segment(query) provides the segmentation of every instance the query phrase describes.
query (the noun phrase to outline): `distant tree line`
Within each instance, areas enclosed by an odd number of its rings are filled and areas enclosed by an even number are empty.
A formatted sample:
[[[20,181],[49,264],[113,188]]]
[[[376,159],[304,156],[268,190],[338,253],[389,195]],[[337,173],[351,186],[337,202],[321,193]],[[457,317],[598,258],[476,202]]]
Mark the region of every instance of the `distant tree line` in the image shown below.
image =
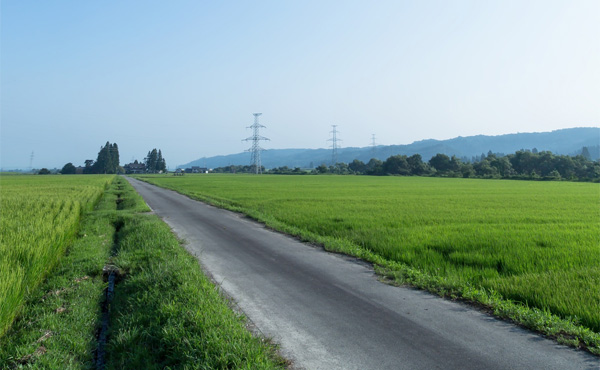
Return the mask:
[[[428,162],[424,162],[418,153],[411,156],[401,155],[394,155],[383,161],[373,158],[367,164],[356,159],[350,163],[338,163],[334,166],[320,165],[311,172],[315,174],[350,174],[383,176],[384,175],[454,177],[473,178],[518,179],[551,180],[600,181],[600,163],[590,159],[589,154],[584,147],[581,154],[576,156],[556,155],[548,151],[538,151],[521,150],[509,155],[494,154],[491,151],[472,162],[465,161],[455,156],[450,157],[445,154],[436,154]],[[268,173],[281,173],[280,171],[270,172]]]
[[[302,175],[310,173],[306,171],[300,168],[301,167],[290,168],[287,166],[281,166],[283,167],[274,168],[269,170],[268,173],[271,174],[293,174]]]
[[[216,173],[255,173],[255,166],[253,165],[230,165],[228,166],[218,167],[211,170],[211,172]],[[262,173],[266,171],[265,170],[264,166],[261,166]]]

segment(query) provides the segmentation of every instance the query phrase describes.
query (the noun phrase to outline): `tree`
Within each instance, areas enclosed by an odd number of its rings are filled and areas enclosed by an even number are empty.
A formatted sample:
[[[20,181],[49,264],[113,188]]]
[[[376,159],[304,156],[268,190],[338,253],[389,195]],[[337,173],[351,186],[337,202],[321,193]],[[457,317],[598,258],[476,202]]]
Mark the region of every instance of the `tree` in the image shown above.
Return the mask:
[[[94,160],[85,160],[85,166],[83,170],[84,175],[85,174],[89,174],[93,173],[93,168],[94,170],[93,164],[94,166]]]
[[[166,162],[162,155],[162,153],[160,149],[158,151],[157,164],[157,168],[156,168],[158,172],[166,172]]]
[[[535,166],[535,158],[536,154],[534,154],[528,151],[521,150],[512,155],[508,156],[512,166],[516,173],[522,175],[530,175],[533,170],[534,170]]]
[[[316,173],[319,174],[324,174],[329,172],[329,171],[328,167],[324,164],[320,164],[322,165],[317,166],[315,170]]]
[[[495,178],[499,177],[498,170],[496,167],[491,166],[490,161],[486,159],[481,161],[474,164],[473,163],[473,168],[475,172],[475,173],[478,177],[489,178]]]
[[[357,159],[354,159],[349,165],[349,169],[356,174],[364,174],[367,169],[367,167],[364,162],[361,161]]]
[[[423,175],[429,172],[429,170],[426,163],[423,162],[420,154],[415,154],[407,158],[408,166],[409,164],[411,174],[413,175],[417,175],[418,176]]]
[[[111,158],[111,165],[112,163],[111,171],[113,171],[109,173],[118,173],[118,169],[120,162],[118,147],[116,143],[109,147],[109,154]]]
[[[405,176],[410,174],[410,167],[407,161],[407,157],[404,155],[396,155],[388,158],[383,164],[383,172],[387,174],[398,175],[403,175]]]
[[[505,177],[511,177],[515,173],[509,160],[506,156],[502,156],[504,157],[495,157],[490,161],[490,165],[496,169],[500,176]]]
[[[438,153],[429,160],[429,164],[439,172],[443,174],[448,172],[451,171],[452,165],[448,156],[444,154]]]
[[[145,157],[146,168],[147,172],[154,173],[158,172],[157,171],[158,153],[156,148],[155,148],[148,152],[148,154],[146,158]]]
[[[61,170],[60,173],[63,174],[75,174],[76,172],[76,167],[70,162],[66,164],[65,164]]]
[[[336,174],[345,175],[350,173],[348,165],[345,163],[336,163],[335,166],[330,166],[330,172]]]
[[[146,165],[146,171],[151,173],[166,172],[166,161],[162,154],[162,150],[155,148],[148,152],[148,153],[144,160]]]
[[[383,173],[383,162],[380,160],[375,158],[371,158],[373,159],[370,159],[366,166],[367,167],[366,172],[366,174],[371,175],[382,175]]]
[[[38,171],[39,176],[40,175],[47,175],[52,173],[46,168],[43,168]]]
[[[585,159],[590,160],[591,160],[591,155],[588,148],[584,146],[582,149],[582,153],[581,154]]]
[[[107,141],[105,146],[100,149],[96,162],[92,165],[92,173],[103,174],[112,174],[117,173],[119,162],[118,146]]]

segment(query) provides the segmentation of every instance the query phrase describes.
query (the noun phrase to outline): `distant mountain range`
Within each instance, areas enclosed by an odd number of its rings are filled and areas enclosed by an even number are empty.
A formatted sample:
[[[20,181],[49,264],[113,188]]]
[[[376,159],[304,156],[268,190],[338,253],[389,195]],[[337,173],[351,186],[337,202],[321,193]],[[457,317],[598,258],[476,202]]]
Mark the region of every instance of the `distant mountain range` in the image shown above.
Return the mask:
[[[480,156],[489,152],[507,154],[523,149],[543,151],[550,151],[556,154],[573,155],[580,154],[583,146],[588,147],[593,160],[598,160],[600,156],[600,127],[587,127],[556,130],[551,132],[531,133],[521,133],[492,136],[481,135],[455,138],[446,140],[435,140],[431,139],[419,141],[406,145],[395,145],[357,148],[351,147],[338,149],[338,162],[348,163],[358,159],[366,163],[372,158],[384,160],[393,155],[407,155],[420,154],[425,162],[436,154],[441,153],[469,160],[476,156]],[[308,168],[312,168],[322,164],[331,164],[332,158],[332,149],[273,149],[263,151],[261,155],[262,164],[268,169],[282,166]],[[245,165],[250,164],[250,153],[245,152],[236,154],[201,158],[180,166],[184,168],[194,166],[213,168],[231,165]]]

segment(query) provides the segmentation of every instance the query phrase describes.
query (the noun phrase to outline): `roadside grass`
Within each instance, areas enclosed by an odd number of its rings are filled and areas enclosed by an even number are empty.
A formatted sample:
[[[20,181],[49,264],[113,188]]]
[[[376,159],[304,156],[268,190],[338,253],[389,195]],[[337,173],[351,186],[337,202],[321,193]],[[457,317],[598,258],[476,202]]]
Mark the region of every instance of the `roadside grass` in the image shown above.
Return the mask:
[[[197,261],[183,249],[166,224],[153,215],[143,216],[136,215],[123,217],[124,225],[118,235],[118,248],[113,262],[126,277],[117,285],[111,309],[110,339],[107,350],[107,369],[153,369],[176,368],[221,369],[266,369],[283,368],[285,364],[276,354],[272,346],[267,345],[259,338],[253,337],[245,327],[245,319],[230,309],[219,292],[200,269]]]
[[[167,225],[154,215],[138,213],[149,210],[142,199],[123,177],[116,177],[111,186],[107,189],[94,210],[84,215],[77,237],[44,281],[27,295],[25,305],[7,333],[0,338],[0,369],[30,368],[35,369],[94,369],[99,366],[109,369],[229,369],[233,368],[260,369],[274,369],[285,368],[285,361],[277,355],[276,348],[263,338],[254,337],[246,330],[244,317],[232,311],[228,301],[202,272],[199,263],[184,250]],[[105,363],[97,364],[96,354],[102,317],[101,306],[105,300],[107,284],[103,278],[103,267],[108,264],[119,266],[120,277],[116,286],[114,299],[109,305],[110,318]]]
[[[598,206],[600,191],[598,184],[533,182],[401,177],[371,178],[348,176],[295,176],[195,175],[180,177],[160,175],[137,177],[214,205],[243,213],[275,229],[323,246],[328,250],[352,255],[373,263],[383,278],[400,285],[409,284],[447,297],[474,302],[495,314],[552,337],[564,343],[600,354],[600,248],[598,241],[600,230]]]

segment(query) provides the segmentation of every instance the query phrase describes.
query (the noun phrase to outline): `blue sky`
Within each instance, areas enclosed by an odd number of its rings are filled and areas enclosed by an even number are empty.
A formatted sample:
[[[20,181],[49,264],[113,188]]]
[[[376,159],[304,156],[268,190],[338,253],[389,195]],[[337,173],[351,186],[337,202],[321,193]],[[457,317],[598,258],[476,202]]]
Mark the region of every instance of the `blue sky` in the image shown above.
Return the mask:
[[[249,137],[254,112],[262,112],[263,135],[271,139],[264,148],[327,148],[332,124],[337,124],[342,146],[368,146],[374,133],[378,144],[405,144],[424,139],[440,139],[481,134],[492,135],[600,125],[600,1],[480,1],[181,1],[48,1],[4,0],[1,4],[1,78],[0,167],[5,168],[29,168],[30,154],[34,152],[33,167],[61,167],[68,161],[80,166],[85,159],[95,159],[100,147],[107,141],[119,143],[122,163],[142,159],[151,148],[161,148],[170,168],[201,157],[242,152],[251,145],[241,139]]]

